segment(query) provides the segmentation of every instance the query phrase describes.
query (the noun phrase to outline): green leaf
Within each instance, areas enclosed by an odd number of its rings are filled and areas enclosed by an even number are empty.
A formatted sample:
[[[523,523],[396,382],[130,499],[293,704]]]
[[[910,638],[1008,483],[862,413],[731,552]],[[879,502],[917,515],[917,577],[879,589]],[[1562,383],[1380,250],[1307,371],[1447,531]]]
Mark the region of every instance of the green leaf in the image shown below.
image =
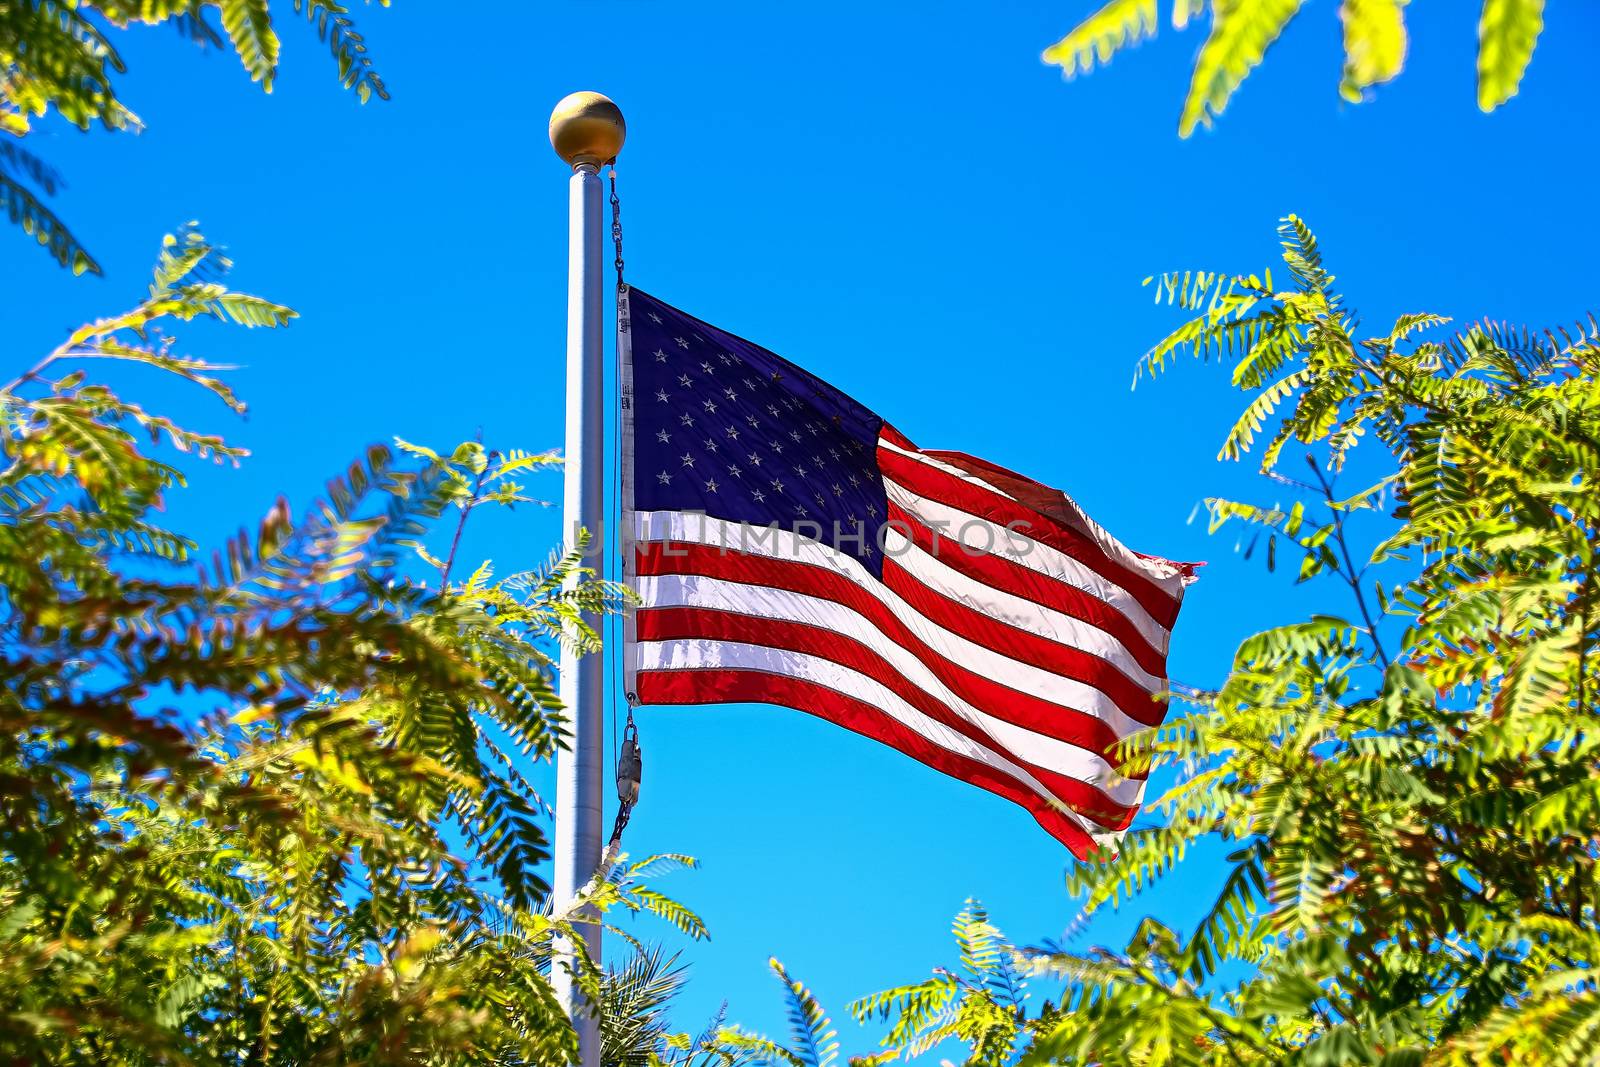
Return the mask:
[[[1409,0],[1344,0],[1339,11],[1344,29],[1345,64],[1340,87],[1341,96],[1352,103],[1361,102],[1367,87],[1391,80],[1399,74],[1406,58],[1407,36],[1404,20],[1404,9]]]
[[[1089,73],[1098,64],[1104,66],[1116,52],[1155,34],[1157,15],[1156,0],[1111,0],[1106,5],[1087,18],[1059,41],[1045,50],[1042,56],[1044,63],[1061,66],[1064,76],[1069,78],[1080,72]]]
[[[800,1067],[832,1067],[838,1057],[839,1047],[837,1035],[826,1013],[809,989],[801,981],[791,978],[777,958],[769,960],[770,968],[784,986],[792,1035],[796,1046],[791,1051],[791,1059]]]
[[[1483,112],[1493,111],[1516,94],[1543,27],[1544,0],[1484,0],[1479,26],[1478,71],[1478,105]]]
[[[253,80],[262,83],[264,90],[270,93],[278,62],[280,42],[273,28],[268,0],[217,0],[222,24],[236,53]]]
[[[98,275],[102,273],[100,265],[87,251],[58,216],[42,203],[34,193],[4,171],[0,169],[0,211],[32,238],[60,265],[71,269],[74,274],[90,273]]]
[[[1187,138],[1198,125],[1209,125],[1213,116],[1221,113],[1240,84],[1263,59],[1267,50],[1303,5],[1304,0],[1212,0],[1213,22],[1211,31],[1197,58],[1179,121],[1179,136]]]

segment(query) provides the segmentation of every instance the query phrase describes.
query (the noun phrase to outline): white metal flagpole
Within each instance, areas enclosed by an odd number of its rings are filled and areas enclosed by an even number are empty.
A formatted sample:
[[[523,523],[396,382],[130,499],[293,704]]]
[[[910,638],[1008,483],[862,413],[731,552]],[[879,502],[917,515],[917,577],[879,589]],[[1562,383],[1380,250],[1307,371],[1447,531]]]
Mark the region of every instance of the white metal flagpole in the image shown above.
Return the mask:
[[[550,140],[558,155],[573,168],[570,184],[566,409],[563,532],[570,548],[580,529],[589,532],[591,555],[603,559],[603,332],[602,185],[598,169],[616,157],[626,135],[622,115],[614,103],[598,93],[579,92],[562,99],[551,114]],[[558,754],[554,859],[554,905],[557,913],[566,908],[595,873],[601,857],[603,829],[603,657],[597,654],[582,656],[564,646],[559,663],[559,694],[572,726],[571,746]],[[572,1017],[580,1045],[579,1067],[600,1067],[599,1024],[558,955],[552,976],[556,992]],[[590,956],[600,959],[600,927],[591,924],[583,928]],[[587,620],[600,633],[599,618]]]

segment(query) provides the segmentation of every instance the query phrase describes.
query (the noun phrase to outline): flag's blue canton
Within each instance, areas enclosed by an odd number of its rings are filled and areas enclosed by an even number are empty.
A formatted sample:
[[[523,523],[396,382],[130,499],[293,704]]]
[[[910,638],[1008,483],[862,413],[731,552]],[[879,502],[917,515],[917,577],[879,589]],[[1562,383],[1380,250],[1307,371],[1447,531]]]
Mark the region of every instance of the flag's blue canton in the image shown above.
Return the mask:
[[[634,425],[634,497],[636,510],[702,511],[714,517],[765,527],[771,524],[816,539],[860,560],[875,576],[882,577],[880,533],[887,516],[886,492],[875,459],[882,419],[852,399],[781,357],[682,312],[632,287],[629,292]]]

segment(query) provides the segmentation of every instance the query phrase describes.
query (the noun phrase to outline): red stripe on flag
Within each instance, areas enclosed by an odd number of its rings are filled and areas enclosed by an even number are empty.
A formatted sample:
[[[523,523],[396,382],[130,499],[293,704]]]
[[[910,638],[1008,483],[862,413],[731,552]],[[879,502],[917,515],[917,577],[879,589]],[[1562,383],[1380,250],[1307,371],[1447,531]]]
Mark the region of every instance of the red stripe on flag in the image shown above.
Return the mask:
[[[885,422],[880,429],[880,439],[885,440],[899,447],[913,451],[918,451],[917,447],[905,436],[892,426]]]
[[[1103,751],[1116,737],[1108,724],[1095,716],[1021,694],[1012,689],[991,683],[933,650],[880,601],[844,575],[803,561],[781,560],[704,545],[672,544],[670,552],[663,542],[641,542],[637,546],[636,566],[638,575],[698,574],[831,600],[860,614],[895,643],[911,651],[965,700],[1015,724],[1065,740],[1093,751]],[[1035,642],[1049,647],[1048,662],[1022,660],[1042,669],[1087,684],[1101,691],[1128,716],[1147,725],[1160,725],[1167,709],[1114,667],[1087,653],[1033,637]],[[962,635],[1002,655],[1017,659],[1006,635],[1021,633],[941,596],[929,594],[940,614],[928,618],[950,632],[963,632],[949,616],[962,616],[969,631],[984,632],[994,641],[979,640],[967,632]],[[886,560],[885,579],[892,569]]]
[[[697,670],[641,671],[638,677],[638,696],[643,703],[674,705],[738,702],[774,704],[810,714],[887,745],[958,780],[976,785],[1026,808],[1047,832],[1067,846],[1079,860],[1087,858],[1095,846],[1093,840],[1074,820],[1018,780],[986,764],[942,748],[860,700],[805,680],[753,670]]]
[[[989,482],[1033,509],[1049,515],[1047,509],[1063,505],[1066,501],[1065,493],[992,462],[960,452],[945,450],[921,450],[922,454],[948,463]],[[1131,555],[1175,570],[1179,574],[1192,579],[1197,568],[1204,563],[1178,562],[1127,548]]]
[[[1166,713],[1149,690],[1119,669],[1115,664],[1086,650],[1047,639],[997,620],[936,591],[905,571],[895,560],[886,556],[883,563],[883,584],[907,602],[918,613],[966,639],[1030,665],[1088,684],[1106,694],[1120,709],[1147,725],[1158,725]]]
[[[908,681],[881,656],[867,646],[825,629],[785,620],[765,619],[710,609],[677,607],[640,610],[636,615],[637,641],[703,639],[736,642],[806,654],[831,661],[875,680],[922,713],[1028,770],[1067,805],[1108,829],[1123,829],[1130,823],[1138,807],[1120,804],[1090,783],[1040,766],[1003,746],[976,725],[967,721],[931,694]]]
[[[1096,627],[1120,643],[1144,671],[1158,678],[1166,677],[1166,660],[1121,611],[1076,587],[992,552],[966,548],[947,534],[939,534],[908,511],[891,501],[888,507],[889,520],[917,546],[943,564],[987,586],[1058,611]]]
[[[1099,546],[1076,530],[1020,503],[985,485],[981,485],[880,446],[876,457],[885,477],[916,494],[1005,527],[1009,525],[1023,535],[1059,550],[1130,594],[1162,627],[1170,629],[1175,621],[1179,602],[1144,577],[1110,558]]]

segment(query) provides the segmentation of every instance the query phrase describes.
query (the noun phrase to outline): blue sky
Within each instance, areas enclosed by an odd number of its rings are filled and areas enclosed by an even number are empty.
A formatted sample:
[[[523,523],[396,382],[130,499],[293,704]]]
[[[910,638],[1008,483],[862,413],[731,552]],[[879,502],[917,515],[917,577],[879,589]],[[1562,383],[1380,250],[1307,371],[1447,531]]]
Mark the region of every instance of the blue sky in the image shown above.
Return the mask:
[[[566,173],[544,138],[549,107],[570,90],[593,87],[617,99],[631,127],[620,166],[629,277],[656,295],[802,364],[879,411],[921,445],[966,450],[1065,489],[1135,549],[1208,563],[1174,633],[1172,676],[1195,685],[1217,683],[1240,637],[1315,609],[1346,610],[1336,587],[1295,588],[1190,518],[1208,494],[1273,502],[1275,490],[1213,457],[1240,403],[1217,368],[1193,365],[1130,393],[1134,361],[1175,319],[1138,284],[1149,273],[1194,267],[1252,271],[1275,263],[1274,221],[1291,210],[1313,223],[1334,271],[1375,332],[1401,310],[1554,324],[1595,307],[1592,193],[1600,118],[1589,55],[1600,17],[1589,5],[1556,5],[1520,96],[1492,117],[1474,106],[1475,15],[1466,5],[1414,4],[1407,73],[1360,108],[1340,104],[1337,5],[1314,0],[1213,130],[1179,142],[1175,118],[1198,35],[1167,32],[1088,79],[1066,84],[1037,55],[1093,5],[1089,4],[738,5],[566,2],[480,24],[415,3],[356,12],[395,99],[363,108],[338,90],[322,48],[282,5],[285,65],[271,97],[251,87],[231,57],[199,53],[164,29],[119,38],[131,67],[122,95],[149,127],[140,137],[89,136],[49,123],[32,140],[70,182],[57,204],[108,270],[105,279],[71,279],[10,230],[0,236],[5,364],[29,364],[76,323],[136,301],[161,234],[192,217],[234,254],[237,284],[294,306],[304,317],[286,332],[188,330],[189,349],[247,364],[236,381],[252,412],[241,424],[210,399],[149,379],[128,379],[134,395],[192,425],[222,430],[254,452],[241,471],[199,471],[171,518],[212,543],[257,519],[281,490],[300,506],[368,443],[400,436],[444,448],[481,430],[490,446],[542,449],[561,443]],[[725,998],[733,1018],[772,1032],[784,1027],[766,957],[776,954],[834,1009],[848,1048],[865,1052],[870,1036],[839,1017],[847,1000],[950,961],[949,918],[974,894],[1019,942],[1058,936],[1075,912],[1062,884],[1069,857],[1020,810],[817,720],[767,707],[643,711],[646,781],[627,840],[635,854],[671,850],[699,856],[704,870],[663,884],[705,915],[714,940],[688,950],[695,969],[681,1024],[693,1028]],[[461,556],[516,570],[540,562],[558,532],[554,512],[524,511],[470,527]],[[1203,857],[1124,914],[1093,925],[1083,941],[1117,943],[1146,910],[1183,927],[1215,893],[1214,870]],[[534,490],[560,498],[555,475]]]

